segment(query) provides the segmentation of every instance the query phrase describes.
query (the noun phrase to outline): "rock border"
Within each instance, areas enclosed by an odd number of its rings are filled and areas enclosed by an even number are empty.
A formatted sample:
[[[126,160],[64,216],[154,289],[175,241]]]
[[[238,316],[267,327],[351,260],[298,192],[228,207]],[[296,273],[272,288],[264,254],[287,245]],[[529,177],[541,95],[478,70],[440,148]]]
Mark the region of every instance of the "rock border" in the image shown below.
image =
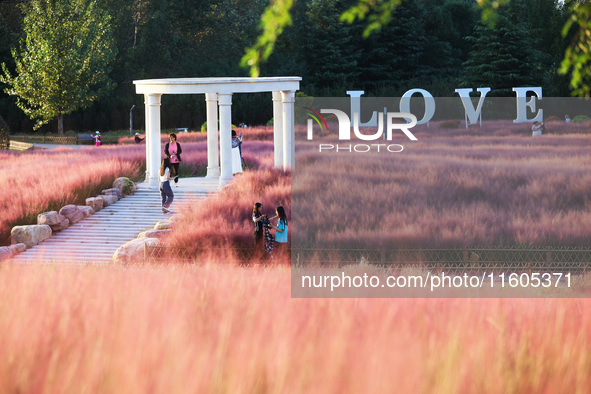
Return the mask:
[[[176,215],[172,215],[169,219],[157,222],[153,228],[140,232],[136,238],[126,243],[117,249],[113,255],[112,259],[112,263],[122,265],[147,263],[147,259],[145,255],[145,250],[146,246],[158,246],[162,245],[161,238],[170,232],[176,219]]]
[[[25,225],[13,227],[11,231],[11,246],[0,246],[0,263],[13,257],[40,243],[49,238],[55,233],[62,231],[97,212],[105,207],[110,205],[118,201],[122,198],[135,192],[136,188],[135,184],[131,179],[124,177],[119,177],[113,183],[113,188],[102,190],[101,194],[95,197],[86,198],[85,205],[69,205],[63,206],[59,211],[51,211],[40,213],[37,217],[37,225]]]

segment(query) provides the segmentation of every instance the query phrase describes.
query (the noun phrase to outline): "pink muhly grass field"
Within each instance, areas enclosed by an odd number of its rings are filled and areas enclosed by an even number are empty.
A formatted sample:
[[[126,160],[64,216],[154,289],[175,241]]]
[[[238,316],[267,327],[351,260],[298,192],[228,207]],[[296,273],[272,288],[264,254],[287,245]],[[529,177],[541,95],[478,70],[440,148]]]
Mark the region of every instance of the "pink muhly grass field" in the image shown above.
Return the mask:
[[[0,392],[110,392],[133,393],[157,392],[176,393],[240,392],[325,393],[392,392],[445,393],[470,392],[586,392],[591,385],[591,302],[585,299],[290,299],[290,270],[283,268],[247,269],[225,265],[140,267],[4,266],[0,270],[0,342],[3,361],[0,365]]]
[[[318,143],[298,141],[297,170],[293,174],[293,214],[298,219],[293,230],[299,240],[311,239],[332,247],[417,247],[503,246],[508,244],[586,246],[591,235],[591,134],[546,135],[534,138],[516,135],[502,137],[494,136],[494,129],[487,129],[478,136],[465,135],[447,136],[448,130],[440,132],[433,128],[433,135],[417,133],[419,141],[413,142],[401,137],[391,142],[405,145],[402,153],[355,153],[318,152]]]
[[[13,225],[36,224],[37,214],[51,210],[59,210],[62,206],[70,204],[83,204],[86,198],[100,194],[101,190],[112,187],[112,183],[117,177],[124,176],[136,179],[140,173],[140,164],[142,160],[138,152],[128,151],[123,154],[118,149],[104,146],[99,149],[83,149],[79,150],[63,149],[52,151],[17,154],[0,152],[0,244],[6,244]]]

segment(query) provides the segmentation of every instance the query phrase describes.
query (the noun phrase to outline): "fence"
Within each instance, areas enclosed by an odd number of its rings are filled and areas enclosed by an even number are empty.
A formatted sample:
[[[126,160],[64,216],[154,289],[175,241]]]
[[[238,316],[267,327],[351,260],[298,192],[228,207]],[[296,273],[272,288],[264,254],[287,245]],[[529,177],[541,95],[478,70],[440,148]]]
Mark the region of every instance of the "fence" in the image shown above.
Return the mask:
[[[156,245],[147,245],[146,243],[144,250],[145,261],[150,262],[164,262],[168,260],[178,261],[178,260],[195,263],[206,262],[211,258],[221,259],[226,258],[238,261],[244,263],[250,263],[258,257],[255,250],[246,248],[205,248],[196,250],[187,248],[170,248],[166,246]]]
[[[591,248],[548,247],[546,248],[467,248],[433,249],[408,249],[374,250],[349,249],[335,250],[294,249],[292,253],[292,262],[302,265],[311,264],[327,265],[332,264],[345,265],[363,263],[385,266],[420,266],[432,269],[459,270],[483,270],[492,271],[496,270],[537,271],[588,271],[591,267]]]
[[[15,135],[11,135],[10,138],[12,141],[16,141],[29,143],[46,144],[55,144],[74,145],[78,144],[78,137],[74,136],[41,136]]]
[[[363,263],[387,267],[419,267],[431,269],[490,271],[500,270],[525,271],[542,271],[583,272],[591,270],[591,249],[574,247],[520,248],[490,248],[404,249],[377,250],[373,249],[309,249],[294,247],[291,251],[292,263],[300,266],[313,265],[322,265],[340,266]],[[229,257],[247,264],[257,257],[253,249],[237,249],[219,248],[201,249],[195,252],[187,248],[170,249],[164,246],[146,246],[145,256],[148,261],[161,261],[168,258],[202,262],[211,257]]]

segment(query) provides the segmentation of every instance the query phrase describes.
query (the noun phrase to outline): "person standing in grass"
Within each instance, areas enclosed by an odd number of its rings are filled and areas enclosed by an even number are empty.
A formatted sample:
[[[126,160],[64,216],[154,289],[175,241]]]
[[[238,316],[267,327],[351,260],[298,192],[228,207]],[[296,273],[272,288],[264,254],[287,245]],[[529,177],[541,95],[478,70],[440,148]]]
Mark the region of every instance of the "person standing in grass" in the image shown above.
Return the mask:
[[[175,133],[169,133],[169,141],[170,142],[166,143],[164,151],[166,156],[170,161],[171,164],[174,168],[174,175],[175,173],[174,181],[176,186],[178,187],[178,182],[179,166],[181,161],[181,157],[182,149],[180,143],[177,142],[177,137]]]
[[[161,196],[162,202],[162,211],[165,213],[169,213],[171,212],[169,208],[172,203],[174,198],[174,194],[171,188],[170,184],[170,180],[174,179],[176,174],[174,168],[171,164],[169,159],[165,158],[162,162],[159,173],[160,189]]]
[[[266,214],[261,213],[262,204],[260,202],[256,202],[253,208],[253,212],[252,219],[255,225],[255,230],[253,235],[254,239],[255,246],[255,250],[259,250],[263,247],[269,256],[273,259],[274,237],[270,230],[272,226]]]
[[[241,151],[242,137],[242,133],[239,135],[237,135],[236,130],[232,130],[232,173],[234,174],[238,173],[242,173],[242,156]]]
[[[287,244],[288,240],[287,219],[285,211],[283,206],[278,206],[276,209],[276,215],[277,216],[273,217],[278,219],[276,226],[271,226],[276,230],[275,235],[275,240],[279,247],[280,245],[283,250]]]
[[[262,214],[261,209],[263,205],[259,202],[254,204],[252,217],[255,227],[254,233],[253,235],[255,248],[261,247],[260,246],[264,237],[263,220],[266,219],[266,215]]]
[[[542,126],[539,121],[535,121],[532,126],[532,137],[539,136],[543,135],[542,134]]]

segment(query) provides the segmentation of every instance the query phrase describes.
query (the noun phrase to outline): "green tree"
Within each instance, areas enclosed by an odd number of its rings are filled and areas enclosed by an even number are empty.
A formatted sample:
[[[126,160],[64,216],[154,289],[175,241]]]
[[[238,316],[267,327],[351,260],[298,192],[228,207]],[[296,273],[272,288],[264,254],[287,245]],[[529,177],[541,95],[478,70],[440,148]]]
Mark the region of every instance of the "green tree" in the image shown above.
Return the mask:
[[[309,83],[316,89],[329,89],[337,87],[341,88],[356,80],[359,75],[358,64],[360,51],[356,49],[354,44],[352,30],[349,26],[345,26],[338,22],[338,18],[343,9],[342,0],[312,0],[307,5],[306,17],[302,32],[304,39],[302,43],[302,58],[304,62]]]
[[[544,54],[536,49],[537,43],[537,36],[532,33],[532,28],[523,18],[523,3],[518,0],[510,2],[509,7],[498,12],[494,27],[482,24],[476,26],[474,36],[468,37],[469,41],[473,43],[473,49],[470,53],[470,58],[464,63],[468,72],[461,86],[468,87],[482,87],[487,86],[493,89],[492,94],[500,96],[513,96],[512,87],[521,86],[540,86],[544,84],[545,70],[543,66]]]
[[[425,64],[424,59],[428,42],[425,30],[425,10],[419,2],[407,2],[395,10],[395,17],[393,21],[363,40],[360,44],[363,49],[363,55],[360,64],[361,75],[360,79],[364,87],[371,91],[379,89],[408,89],[409,84],[416,83],[418,77],[428,71],[432,71],[431,67]]]
[[[562,33],[563,37],[574,36],[568,45],[559,72],[565,75],[570,73],[570,82],[573,95],[584,96],[591,96],[591,3],[587,0],[565,0],[564,2],[556,1],[556,7],[566,9],[567,21],[564,25]],[[290,12],[293,0],[271,0],[261,21],[261,33],[256,44],[247,49],[242,61],[242,65],[248,66],[252,76],[257,76],[260,70],[260,64],[269,57],[279,36],[285,27],[292,23]],[[341,20],[350,23],[365,20],[367,24],[363,34],[366,37],[381,29],[392,21],[394,17],[393,13],[405,0],[358,0],[357,4],[353,6],[342,14]],[[491,28],[498,19],[498,10],[513,0],[473,0],[478,6],[481,13],[481,20]],[[542,18],[541,25],[545,33],[547,29],[553,30],[554,25],[545,23]],[[538,10],[544,12],[545,3]],[[535,4],[536,0],[530,0],[529,4]],[[468,4],[472,0],[466,0]],[[547,0],[539,0],[547,3]],[[471,25],[467,21],[466,26]]]
[[[100,8],[97,0],[32,0],[28,6],[24,22],[24,30],[26,37],[21,43],[20,50],[12,49],[17,75],[12,75],[5,63],[1,64],[4,74],[0,76],[0,81],[7,85],[6,93],[17,96],[17,105],[32,119],[37,120],[35,129],[58,117],[58,132],[63,135],[63,116],[81,108],[87,107],[114,86],[108,74],[117,52],[114,43],[109,14]]]

